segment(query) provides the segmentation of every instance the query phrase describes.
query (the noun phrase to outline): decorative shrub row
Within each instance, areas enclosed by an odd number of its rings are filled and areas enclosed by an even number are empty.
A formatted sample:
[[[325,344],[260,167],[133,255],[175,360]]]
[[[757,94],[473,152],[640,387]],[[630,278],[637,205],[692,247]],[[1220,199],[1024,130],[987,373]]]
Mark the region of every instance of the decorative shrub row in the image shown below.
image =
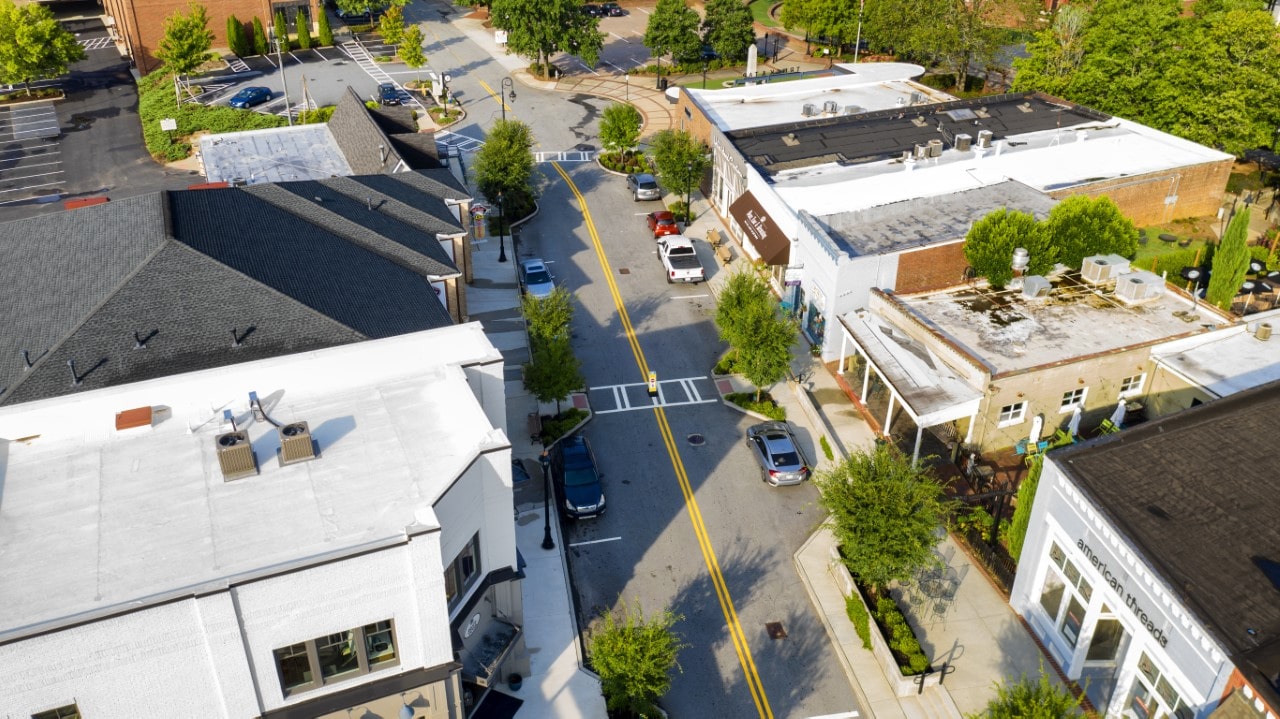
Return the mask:
[[[742,408],[762,415],[777,421],[786,421],[786,410],[775,402],[768,393],[761,392],[760,401],[756,401],[754,392],[745,392],[743,393],[732,393],[725,395],[725,399]]]
[[[870,639],[869,618],[864,602],[856,595],[851,595],[846,598],[846,613],[853,624],[856,632],[861,640],[864,649],[871,649]]]
[[[615,172],[634,173],[651,172],[650,163],[642,153],[634,152],[626,153],[602,153],[599,157],[600,164],[607,169]]]
[[[554,443],[586,418],[588,414],[585,410],[571,408],[553,417],[542,417],[542,432],[541,439],[544,446]]]
[[[288,123],[284,117],[269,115],[222,106],[205,106],[198,103],[185,103],[179,108],[177,104],[171,74],[163,71],[149,74],[138,81],[139,113],[146,145],[150,154],[159,161],[166,162],[183,159],[191,153],[191,145],[185,140],[198,131],[220,133],[279,127]],[[160,130],[160,119],[171,118],[177,120],[177,129],[172,133]]]
[[[888,597],[877,600],[875,618],[904,675],[909,676],[918,675],[928,670],[929,662],[913,632],[894,600]]]

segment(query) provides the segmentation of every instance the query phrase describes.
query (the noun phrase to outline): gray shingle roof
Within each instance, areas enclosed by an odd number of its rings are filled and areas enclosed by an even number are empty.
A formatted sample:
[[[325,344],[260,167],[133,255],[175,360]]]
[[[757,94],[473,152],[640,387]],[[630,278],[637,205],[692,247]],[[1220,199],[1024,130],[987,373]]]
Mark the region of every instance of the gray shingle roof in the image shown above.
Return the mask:
[[[1269,692],[1273,705],[1280,702],[1280,550],[1280,496],[1275,487],[1274,419],[1280,411],[1280,383],[1270,383],[1158,420],[1144,423],[1107,438],[1056,452],[1051,457],[1076,484],[1095,499],[1097,508],[1136,546],[1153,568],[1226,647],[1236,664],[1256,688]]]
[[[458,234],[464,231],[454,218],[452,210],[440,194],[424,192],[422,188],[435,188],[435,183],[428,179],[420,183],[407,183],[397,178],[406,177],[416,177],[416,173],[397,173],[393,175],[364,176],[345,178],[334,178],[323,183],[351,197],[363,197],[371,191],[395,201],[396,207],[389,207],[384,210],[390,213],[402,208],[411,208],[425,217],[417,219],[416,223],[437,233],[448,235]]]

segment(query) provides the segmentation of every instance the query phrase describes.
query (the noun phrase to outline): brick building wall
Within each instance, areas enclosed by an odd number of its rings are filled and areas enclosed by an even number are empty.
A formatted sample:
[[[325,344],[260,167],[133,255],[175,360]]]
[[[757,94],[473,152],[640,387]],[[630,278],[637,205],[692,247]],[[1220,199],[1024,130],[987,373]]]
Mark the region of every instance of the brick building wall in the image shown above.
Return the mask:
[[[1177,219],[1215,215],[1220,207],[1233,161],[1224,160],[1127,178],[1122,178],[1059,190],[1048,193],[1052,198],[1060,200],[1070,196],[1083,195],[1094,197],[1105,195],[1115,201],[1122,213],[1131,219],[1139,226],[1163,224]],[[1177,198],[1174,202],[1166,204],[1169,197]]]
[[[898,255],[898,270],[893,289],[898,294],[909,294],[926,291],[943,289],[961,284],[968,264],[963,253],[963,239],[952,242],[903,252]]]

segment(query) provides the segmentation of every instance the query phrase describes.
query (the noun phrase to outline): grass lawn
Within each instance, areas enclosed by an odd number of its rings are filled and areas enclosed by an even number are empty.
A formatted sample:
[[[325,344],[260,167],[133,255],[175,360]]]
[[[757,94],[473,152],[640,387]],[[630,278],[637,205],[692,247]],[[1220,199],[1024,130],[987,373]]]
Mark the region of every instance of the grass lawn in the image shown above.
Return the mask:
[[[769,11],[774,3],[773,0],[753,0],[749,6],[754,20],[767,27],[780,28],[783,27],[770,16]]]

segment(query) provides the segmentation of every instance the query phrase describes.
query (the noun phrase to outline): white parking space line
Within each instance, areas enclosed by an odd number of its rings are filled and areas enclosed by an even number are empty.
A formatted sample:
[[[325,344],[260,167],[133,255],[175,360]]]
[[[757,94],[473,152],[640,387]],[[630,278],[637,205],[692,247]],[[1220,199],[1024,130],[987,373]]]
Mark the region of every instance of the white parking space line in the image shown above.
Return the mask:
[[[816,716],[810,717],[807,719],[857,719],[861,715],[856,711],[851,711],[847,712]]]
[[[706,298],[710,296],[709,294],[697,294],[693,295],[680,295],[674,296],[670,299],[687,299]]]
[[[611,32],[608,34],[624,42],[628,43],[631,42],[627,39],[613,32]]]
[[[60,159],[55,161],[16,166],[11,168],[0,168],[0,175],[7,173],[21,172],[21,171],[43,167],[59,166],[61,163]],[[30,177],[41,176],[38,174],[12,178],[3,178],[6,179],[23,179]],[[44,159],[43,154],[40,159]]]
[[[613,68],[619,72],[626,73],[626,70],[619,66],[607,61],[604,61],[604,64],[608,66]]]
[[[576,547],[609,542],[618,541],[622,538],[619,536],[615,537],[593,540],[588,540],[579,542],[571,543],[567,546]]]
[[[6,149],[0,148],[0,157],[7,153],[24,153],[42,148],[53,147],[57,147],[57,143],[46,143],[46,144],[10,149]],[[61,151],[55,151],[54,154],[59,154]]]

